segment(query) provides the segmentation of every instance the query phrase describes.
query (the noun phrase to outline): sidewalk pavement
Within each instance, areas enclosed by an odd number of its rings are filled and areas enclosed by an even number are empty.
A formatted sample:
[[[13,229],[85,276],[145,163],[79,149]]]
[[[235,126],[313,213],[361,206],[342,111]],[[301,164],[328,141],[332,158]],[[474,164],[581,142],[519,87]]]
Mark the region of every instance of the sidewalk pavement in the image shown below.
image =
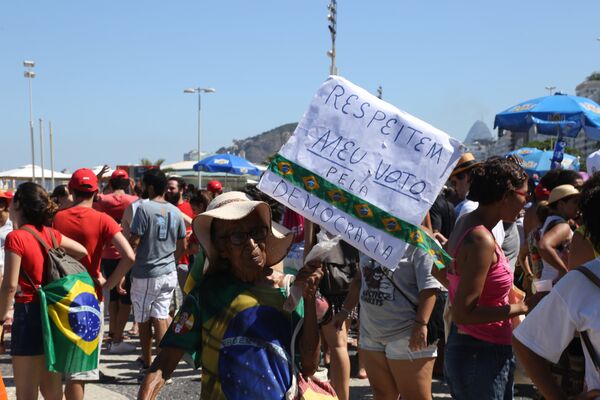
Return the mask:
[[[85,400],[115,400],[136,399],[139,387],[138,378],[139,365],[136,361],[141,352],[138,338],[134,337],[127,342],[136,345],[136,351],[126,354],[110,354],[105,346],[103,346],[101,358],[101,370],[104,374],[118,378],[114,383],[95,383],[86,385]],[[186,363],[181,362],[173,375],[173,384],[165,386],[159,395],[159,399],[183,399],[197,400],[200,395],[200,372],[192,369]],[[362,400],[373,399],[372,393],[368,379],[358,379],[352,378],[350,382],[350,400]],[[0,355],[0,372],[3,376],[8,393],[8,398],[16,398],[13,377],[9,354]],[[433,399],[439,399],[451,398],[446,385],[440,381],[433,379]],[[531,385],[520,385],[519,394],[515,399],[530,399]],[[353,377],[356,370],[356,352],[351,345],[350,353],[352,363]],[[517,383],[529,383],[521,374],[517,373]],[[7,333],[6,338],[8,344],[11,336]],[[131,328],[129,323],[126,329]]]

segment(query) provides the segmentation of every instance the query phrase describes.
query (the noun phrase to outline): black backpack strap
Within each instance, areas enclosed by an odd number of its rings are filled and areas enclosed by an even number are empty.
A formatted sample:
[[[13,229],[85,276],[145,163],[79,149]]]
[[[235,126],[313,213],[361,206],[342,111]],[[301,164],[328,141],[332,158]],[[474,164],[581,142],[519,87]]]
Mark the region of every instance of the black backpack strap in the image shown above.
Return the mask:
[[[38,233],[28,227],[23,227],[20,229],[22,229],[28,232],[34,236],[38,241],[47,251],[51,250],[50,246],[46,243]],[[53,241],[54,246],[56,242],[56,240],[52,234],[51,234]]]
[[[600,373],[600,359],[597,354],[590,339],[587,331],[581,331],[580,335],[585,346],[591,358],[593,364],[597,372]],[[592,282],[598,287],[600,288],[600,278],[589,269],[583,266],[578,266],[575,270],[583,274]]]
[[[32,280],[29,275],[28,275],[24,269],[20,268],[20,273],[22,273],[23,274],[25,278],[28,282],[34,289],[35,290],[37,290],[37,286]]]
[[[44,241],[38,233],[28,227],[23,227],[19,229],[21,229],[28,232],[34,236],[38,241],[46,250],[47,251],[51,250],[50,246]],[[25,278],[34,289],[37,290],[37,286],[30,277],[24,269],[20,268],[20,273],[22,273],[23,274]],[[54,237],[53,238],[55,241]]]
[[[53,249],[57,249],[59,247],[57,241],[56,236],[55,236],[53,231],[51,230],[50,229],[49,233],[52,241]]]
[[[387,270],[383,265],[381,269],[383,274],[390,282],[399,293],[416,309],[418,308],[418,305],[413,302],[395,282],[393,279],[393,276],[389,275]]]
[[[576,268],[575,269],[575,270],[583,274],[591,281],[597,286],[600,288],[600,278],[594,273],[591,270],[584,266],[580,266]]]

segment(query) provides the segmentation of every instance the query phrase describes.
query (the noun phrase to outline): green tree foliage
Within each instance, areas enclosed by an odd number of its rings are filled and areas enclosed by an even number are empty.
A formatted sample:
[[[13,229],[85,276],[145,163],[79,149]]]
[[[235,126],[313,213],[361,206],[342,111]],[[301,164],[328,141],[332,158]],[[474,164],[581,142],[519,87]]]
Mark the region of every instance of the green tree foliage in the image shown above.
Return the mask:
[[[524,147],[529,147],[536,148],[542,150],[554,150],[555,139],[548,139],[544,141],[531,141],[525,144]],[[564,152],[574,156],[582,156],[582,153],[576,149],[571,147],[566,147]]]
[[[141,158],[140,160],[140,164],[143,166],[156,166],[160,167],[165,161],[165,159],[158,159],[155,161],[154,162],[147,158]]]
[[[600,81],[600,72],[593,72],[592,74],[588,76],[586,80],[589,81]]]

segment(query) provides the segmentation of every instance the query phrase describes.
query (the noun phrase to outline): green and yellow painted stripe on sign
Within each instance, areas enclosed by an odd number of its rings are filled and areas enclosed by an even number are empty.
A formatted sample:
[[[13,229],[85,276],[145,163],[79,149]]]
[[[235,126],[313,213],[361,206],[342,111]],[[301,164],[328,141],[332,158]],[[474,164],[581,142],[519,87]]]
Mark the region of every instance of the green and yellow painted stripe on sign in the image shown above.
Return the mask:
[[[442,268],[450,263],[451,258],[438,243],[419,227],[396,217],[351,193],[331,183],[315,173],[287,159],[280,154],[276,154],[272,160],[268,169],[292,184],[333,205],[340,210],[357,219],[375,228],[383,231],[405,242],[428,251],[433,256],[436,267]]]

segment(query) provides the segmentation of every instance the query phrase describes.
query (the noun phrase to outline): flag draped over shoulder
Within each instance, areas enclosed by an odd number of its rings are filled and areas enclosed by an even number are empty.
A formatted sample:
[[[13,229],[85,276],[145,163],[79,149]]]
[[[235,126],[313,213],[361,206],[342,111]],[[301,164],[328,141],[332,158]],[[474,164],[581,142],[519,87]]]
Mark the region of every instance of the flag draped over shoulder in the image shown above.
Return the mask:
[[[86,272],[77,274],[68,275],[52,282],[39,289],[44,340],[44,347],[46,358],[46,363],[48,370],[53,372],[68,373],[80,372],[92,370],[98,367],[99,336],[101,332],[101,312],[94,288],[94,284],[90,276]]]
[[[201,250],[194,256],[194,263],[190,266],[188,275],[185,282],[183,291],[185,295],[189,294],[193,289],[200,281],[203,274],[203,270],[205,262],[205,258],[203,250]]]

